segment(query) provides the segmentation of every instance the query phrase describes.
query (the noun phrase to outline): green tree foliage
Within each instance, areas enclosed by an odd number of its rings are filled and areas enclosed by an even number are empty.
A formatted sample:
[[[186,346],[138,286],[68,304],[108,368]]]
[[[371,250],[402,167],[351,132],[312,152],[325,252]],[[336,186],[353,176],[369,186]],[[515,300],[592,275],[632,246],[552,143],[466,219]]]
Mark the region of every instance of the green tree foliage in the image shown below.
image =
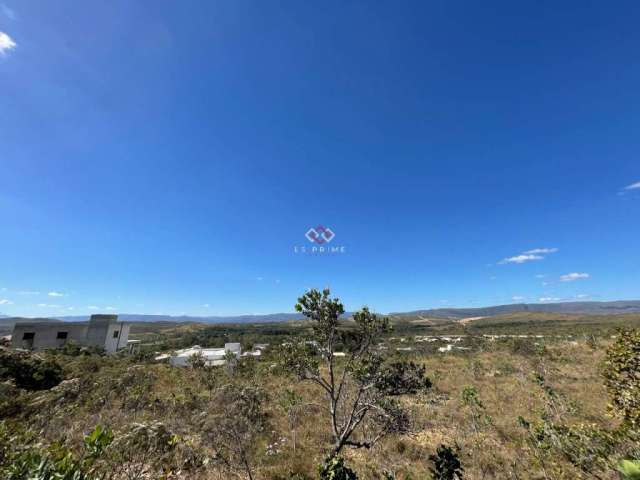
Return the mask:
[[[408,416],[392,397],[402,394],[415,392],[430,387],[431,383],[424,375],[424,368],[413,363],[404,362],[386,363],[381,351],[376,348],[383,335],[391,330],[389,320],[371,313],[366,307],[353,315],[355,329],[340,329],[339,318],[345,311],[338,298],[331,298],[329,289],[321,291],[312,289],[299,298],[295,309],[313,321],[313,337],[305,342],[291,342],[280,353],[280,363],[284,370],[297,376],[300,380],[313,382],[325,392],[333,441],[332,456],[336,456],[345,446],[369,448],[389,433],[403,433],[409,430]],[[335,354],[338,345],[343,345],[346,350],[344,360],[338,360]]]
[[[611,400],[610,407],[613,412],[622,417],[626,427],[637,430],[640,425],[640,329],[630,331],[620,331],[616,341],[607,349],[604,370],[605,383]]]
[[[0,378],[4,380],[12,380],[18,388],[29,390],[42,390],[49,389],[59,384],[63,378],[63,374],[61,366],[56,362],[45,359],[37,355],[27,353],[0,351]]]
[[[357,476],[355,472],[344,464],[344,459],[339,456],[333,456],[324,461],[326,462],[319,467],[319,474],[320,480],[357,480]]]
[[[640,480],[640,461],[623,460],[618,467],[618,470],[622,476],[623,480]]]
[[[450,447],[445,445],[441,445],[437,449],[436,454],[429,456],[429,460],[433,462],[433,466],[430,470],[433,480],[459,480],[463,478],[464,469],[459,459],[457,451]]]

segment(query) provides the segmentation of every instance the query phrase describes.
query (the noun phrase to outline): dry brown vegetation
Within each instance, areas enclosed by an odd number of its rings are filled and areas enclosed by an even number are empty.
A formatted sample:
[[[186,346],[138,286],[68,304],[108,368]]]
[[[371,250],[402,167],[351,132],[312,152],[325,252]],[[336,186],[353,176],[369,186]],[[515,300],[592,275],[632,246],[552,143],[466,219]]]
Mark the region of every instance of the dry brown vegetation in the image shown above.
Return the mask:
[[[250,433],[247,455],[253,479],[317,478],[317,470],[332,442],[321,391],[311,384],[297,382],[273,368],[274,360],[266,358],[256,364],[243,362],[232,371],[220,369],[207,373],[214,376],[214,387],[207,383],[205,369],[180,369],[130,357],[107,357],[95,355],[68,356],[47,354],[63,366],[65,381],[51,390],[35,391],[20,390],[5,382],[3,387],[2,410],[5,426],[34,433],[42,447],[60,441],[76,452],[81,452],[83,437],[98,424],[112,429],[119,449],[99,461],[118,478],[160,478],[163,473],[169,478],[247,478],[247,469],[217,457],[211,421],[233,415],[222,403],[226,399],[216,393],[230,384],[240,389],[254,388],[261,392],[265,429]],[[425,367],[434,386],[426,393],[403,396],[401,401],[413,415],[410,434],[389,437],[371,449],[345,450],[346,463],[362,478],[428,479],[431,463],[428,458],[440,444],[456,446],[467,478],[616,478],[613,467],[589,474],[560,450],[535,448],[519,417],[535,423],[551,409],[559,409],[563,424],[611,429],[618,423],[607,414],[607,397],[601,373],[605,346],[612,340],[588,341],[560,340],[537,346],[532,338],[504,341],[479,341],[472,350],[449,354],[402,352]],[[151,448],[148,440],[160,430],[169,436],[171,445]],[[135,428],[145,428],[146,442],[125,442]],[[293,409],[286,397],[294,394],[297,400]],[[547,389],[551,389],[555,399],[550,402]]]

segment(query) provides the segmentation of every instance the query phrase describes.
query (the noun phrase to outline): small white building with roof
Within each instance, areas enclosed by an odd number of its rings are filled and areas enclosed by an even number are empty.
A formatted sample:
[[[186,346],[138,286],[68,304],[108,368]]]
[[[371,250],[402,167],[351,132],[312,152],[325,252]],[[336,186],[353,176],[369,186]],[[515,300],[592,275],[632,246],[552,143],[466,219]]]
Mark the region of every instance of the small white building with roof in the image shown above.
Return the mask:
[[[207,366],[225,365],[225,356],[228,352],[233,353],[238,359],[241,355],[241,347],[240,343],[225,343],[224,348],[204,348],[198,345],[193,346],[185,349],[175,351],[169,359],[169,362],[172,366],[183,367],[189,366],[192,357],[201,355]]]

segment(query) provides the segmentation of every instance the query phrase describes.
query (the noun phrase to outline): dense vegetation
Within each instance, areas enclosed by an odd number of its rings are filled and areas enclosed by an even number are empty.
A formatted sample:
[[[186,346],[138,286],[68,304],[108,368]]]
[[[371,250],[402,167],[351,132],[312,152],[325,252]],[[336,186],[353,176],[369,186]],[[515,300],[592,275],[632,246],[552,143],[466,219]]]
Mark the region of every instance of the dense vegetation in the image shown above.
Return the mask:
[[[363,308],[349,322],[337,321],[343,306],[327,292],[311,291],[299,299],[298,308],[311,321],[277,324],[209,326],[166,326],[139,332],[150,352],[112,356],[70,346],[62,350],[34,354],[0,350],[0,479],[221,479],[234,478],[288,480],[317,479],[513,479],[638,478],[640,453],[640,332],[615,330],[602,319],[583,319],[585,329],[568,338],[565,324],[554,329],[555,320],[543,319],[544,329],[535,331],[531,323],[492,318],[474,325],[450,324],[448,332],[468,335],[454,340],[424,339],[443,327],[410,322],[391,323]],[[217,347],[229,341],[241,341],[246,349],[257,342],[271,345],[260,360],[250,357],[228,362],[224,367],[208,367],[196,358],[188,369],[154,362],[150,353],[194,344]],[[546,336],[488,339],[481,334],[499,333],[520,334],[524,332]],[[437,351],[449,342],[454,346],[445,352]]]

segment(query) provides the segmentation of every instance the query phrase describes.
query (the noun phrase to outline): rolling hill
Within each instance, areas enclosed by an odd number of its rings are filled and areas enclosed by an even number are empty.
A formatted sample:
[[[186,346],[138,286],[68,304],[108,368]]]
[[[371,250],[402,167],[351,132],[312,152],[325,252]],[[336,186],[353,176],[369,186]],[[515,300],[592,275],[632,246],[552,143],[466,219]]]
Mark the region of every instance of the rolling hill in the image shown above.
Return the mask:
[[[636,300],[622,301],[600,302],[593,301],[585,302],[562,302],[558,303],[514,304],[473,308],[444,308],[412,311],[408,312],[390,313],[394,317],[427,317],[455,319],[460,319],[470,317],[490,317],[498,315],[528,312],[594,315],[606,315],[630,313],[640,313],[640,301]]]

